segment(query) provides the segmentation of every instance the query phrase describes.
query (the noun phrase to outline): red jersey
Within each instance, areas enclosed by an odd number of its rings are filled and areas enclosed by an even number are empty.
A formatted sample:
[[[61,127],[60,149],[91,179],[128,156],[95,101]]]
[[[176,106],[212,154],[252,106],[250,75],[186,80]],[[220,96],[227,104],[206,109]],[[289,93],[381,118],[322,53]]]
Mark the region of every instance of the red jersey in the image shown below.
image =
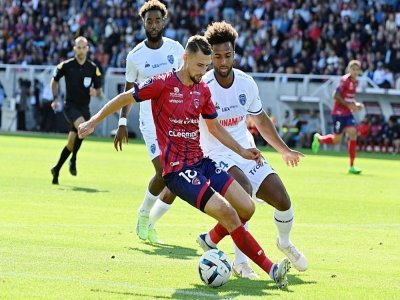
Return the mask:
[[[358,82],[357,80],[353,81],[351,78],[350,74],[345,74],[347,75],[342,76],[337,86],[336,91],[340,93],[343,99],[347,102],[355,102],[355,95]],[[332,115],[339,116],[344,116],[351,115],[352,113],[350,109],[342,104],[336,100],[335,101],[334,106],[332,110]]]
[[[163,166],[163,175],[173,172],[176,172],[186,166],[190,166],[196,163],[204,157],[200,144],[199,121],[200,113],[204,119],[212,119],[218,116],[211,98],[211,94],[207,85],[203,82],[189,86],[184,85],[178,78],[175,72],[173,71],[149,78],[140,84],[135,86],[134,98],[139,102],[149,99],[152,101],[152,111],[156,129],[156,133],[161,153],[161,162]]]

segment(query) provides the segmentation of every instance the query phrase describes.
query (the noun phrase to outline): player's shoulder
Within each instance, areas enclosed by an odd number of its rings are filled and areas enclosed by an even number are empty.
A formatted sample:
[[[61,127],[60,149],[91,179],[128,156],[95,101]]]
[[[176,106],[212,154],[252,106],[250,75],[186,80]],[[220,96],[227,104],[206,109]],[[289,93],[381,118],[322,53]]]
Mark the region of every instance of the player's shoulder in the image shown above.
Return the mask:
[[[140,55],[140,53],[146,49],[145,44],[145,42],[143,41],[138,44],[130,51],[129,52],[127,56],[128,58],[133,56]]]
[[[210,70],[203,76],[202,81],[206,83],[208,85],[213,83],[214,81],[215,83],[215,79],[214,70],[212,69]]]
[[[173,48],[181,50],[184,49],[182,45],[179,42],[174,40],[167,37],[163,37],[163,43],[168,46]]]
[[[253,77],[247,74],[241,70],[234,68],[233,67],[233,71],[235,75],[235,78],[241,81],[241,82],[250,83],[255,83]]]
[[[98,68],[97,64],[93,61],[89,59],[87,59],[88,64],[92,67],[94,68]]]
[[[61,62],[57,65],[57,68],[60,69],[63,67],[68,66],[74,63],[75,62],[75,58],[71,58],[66,60],[65,60]]]
[[[346,74],[341,77],[341,81],[344,82],[349,82],[351,79],[351,74],[347,73],[349,74]]]

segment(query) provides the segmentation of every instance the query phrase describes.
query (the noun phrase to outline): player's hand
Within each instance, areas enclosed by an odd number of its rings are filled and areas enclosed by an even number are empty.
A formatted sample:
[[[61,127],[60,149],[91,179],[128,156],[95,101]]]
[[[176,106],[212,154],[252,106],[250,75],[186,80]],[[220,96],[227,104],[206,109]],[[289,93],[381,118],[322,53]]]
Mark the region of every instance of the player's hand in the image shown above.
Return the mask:
[[[260,163],[261,159],[261,155],[260,151],[256,148],[249,148],[247,149],[243,149],[241,152],[241,156],[246,159],[253,160],[254,160],[258,163]]]
[[[97,96],[97,90],[95,88],[91,87],[90,86],[89,92],[90,96]]]
[[[82,139],[94,132],[95,127],[91,122],[90,120],[80,124],[78,127],[78,135],[80,139]]]
[[[290,150],[283,153],[282,152],[282,157],[285,162],[287,166],[291,167],[295,167],[299,165],[298,164],[301,158],[305,156],[303,153],[290,149]]]
[[[58,106],[58,101],[56,100],[54,100],[51,104],[52,109],[55,111],[57,110]]]
[[[117,130],[114,140],[114,147],[117,151],[121,150],[122,152],[122,144],[124,141],[127,145],[128,143],[128,127],[123,125],[121,125]]]
[[[355,111],[359,111],[364,108],[364,105],[361,103],[356,102],[355,105]]]

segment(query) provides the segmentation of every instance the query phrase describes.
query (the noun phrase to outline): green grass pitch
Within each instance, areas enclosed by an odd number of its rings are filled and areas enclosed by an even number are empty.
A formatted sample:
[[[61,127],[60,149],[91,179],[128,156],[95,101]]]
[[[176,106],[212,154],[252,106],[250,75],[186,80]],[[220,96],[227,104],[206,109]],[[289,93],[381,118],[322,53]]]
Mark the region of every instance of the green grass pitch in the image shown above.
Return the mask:
[[[67,165],[61,170],[59,186],[51,185],[50,168],[56,163],[67,136],[13,135],[1,133],[0,138],[0,299],[264,299],[268,297],[287,299],[399,299],[400,289],[400,156],[377,154],[360,154],[355,163],[364,170],[361,176],[347,175],[348,158],[346,153],[324,153],[316,156],[308,152],[298,168],[288,168],[276,152],[263,148],[264,154],[280,175],[291,197],[295,212],[295,222],[291,239],[307,257],[310,267],[304,274],[292,269],[289,275],[289,286],[287,290],[278,290],[273,283],[258,267],[253,265],[262,279],[250,281],[232,277],[228,283],[219,289],[208,288],[200,281],[197,269],[198,260],[202,253],[195,242],[196,235],[210,228],[215,222],[209,217],[195,210],[178,198],[172,208],[157,225],[160,238],[165,241],[165,245],[153,245],[140,241],[135,233],[136,212],[153,171],[143,143],[133,141],[120,152],[114,151],[112,139],[88,138],[83,144],[77,160],[78,177],[69,175]],[[256,212],[250,223],[250,230],[260,243],[269,257],[276,261],[284,257],[275,246],[276,231],[272,219],[272,209],[269,205],[257,205]],[[227,237],[219,246],[232,260],[233,252],[231,240]]]

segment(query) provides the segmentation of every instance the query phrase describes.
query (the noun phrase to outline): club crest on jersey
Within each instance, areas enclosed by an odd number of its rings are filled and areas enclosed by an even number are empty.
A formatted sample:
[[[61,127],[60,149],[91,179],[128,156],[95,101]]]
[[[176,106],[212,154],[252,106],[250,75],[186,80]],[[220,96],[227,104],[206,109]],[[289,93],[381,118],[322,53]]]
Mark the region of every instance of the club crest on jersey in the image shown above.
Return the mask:
[[[151,76],[150,78],[148,78],[140,84],[140,88],[142,88],[151,84],[153,80],[152,80]]]
[[[245,94],[240,94],[239,96],[239,100],[240,104],[244,106],[246,103],[247,99]]]
[[[168,55],[167,58],[169,63],[172,64],[174,63],[174,59],[173,55]]]
[[[84,77],[84,79],[83,83],[86,88],[90,87],[90,86],[92,82],[92,78],[90,77]]]
[[[201,182],[197,177],[193,179],[192,182],[193,185],[200,185],[201,183]]]
[[[150,67],[150,65],[146,60],[145,64],[145,68]]]
[[[154,154],[156,150],[156,146],[157,145],[153,144],[150,146],[150,150],[152,154]]]
[[[194,105],[196,109],[198,108],[200,104],[200,100],[198,99],[194,99]]]

